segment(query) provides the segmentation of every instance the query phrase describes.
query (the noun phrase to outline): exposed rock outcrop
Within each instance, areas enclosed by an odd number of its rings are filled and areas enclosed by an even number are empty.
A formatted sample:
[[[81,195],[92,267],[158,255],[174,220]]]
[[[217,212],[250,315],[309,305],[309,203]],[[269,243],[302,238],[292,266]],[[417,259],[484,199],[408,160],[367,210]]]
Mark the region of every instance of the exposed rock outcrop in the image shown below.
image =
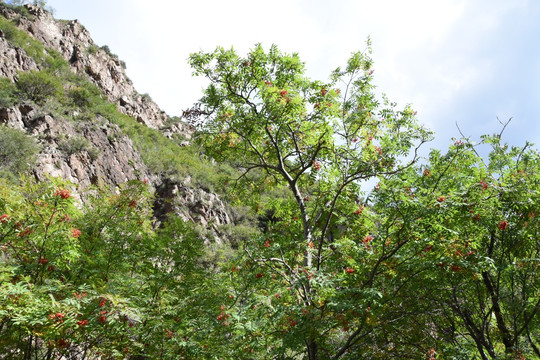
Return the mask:
[[[18,71],[25,71],[38,69],[36,63],[21,49],[12,47],[5,38],[4,34],[0,31],[0,75],[8,78],[13,81],[16,76]]]
[[[147,96],[139,95],[125,72],[122,61],[108,51],[106,47],[101,48],[96,45],[92,39],[89,32],[76,20],[68,21],[55,20],[52,15],[38,6],[25,5],[33,19],[18,16],[14,11],[4,7],[0,9],[0,13],[8,18],[19,18],[19,27],[25,30],[35,38],[43,43],[47,47],[58,51],[70,64],[73,71],[87,74],[91,80],[103,90],[111,102],[118,104],[120,111],[134,118],[152,128],[159,129],[165,126],[168,119],[167,114],[160,109],[158,105]],[[194,130],[187,124],[181,124],[176,131],[182,132],[186,136],[190,136]],[[22,70],[29,70],[31,65],[23,66],[26,59],[22,58],[17,61]],[[21,56],[15,49],[15,54],[10,54],[11,58]],[[0,69],[5,73],[9,73],[9,70]],[[0,43],[0,53],[2,48]]]
[[[187,184],[190,181],[182,182],[167,180],[156,189],[157,199],[154,210],[157,217],[163,219],[167,213],[173,212],[186,221],[194,222],[213,232],[213,241],[222,242],[219,226],[230,224],[231,220],[226,207],[222,201],[216,194],[207,192],[200,188],[195,188]]]
[[[186,180],[171,180],[160,174],[153,174],[144,163],[132,142],[117,125],[99,114],[92,118],[81,118],[77,111],[64,114],[30,102],[24,102],[8,107],[0,108],[0,123],[23,131],[36,138],[42,146],[34,172],[35,178],[43,181],[48,175],[62,177],[84,188],[99,181],[115,186],[131,179],[146,179],[156,190],[155,214],[162,221],[170,211],[210,231],[212,238],[217,241],[224,240],[219,232],[219,226],[232,223],[226,207],[217,195],[193,186]],[[23,17],[0,3],[0,14],[17,23],[19,28],[24,30],[48,48],[58,51],[68,62],[72,71],[84,75],[101,89],[111,102],[118,106],[119,111],[130,116],[139,122],[151,128],[160,130],[167,137],[184,139],[183,145],[188,145],[194,129],[184,122],[169,118],[149,96],[138,94],[125,72],[123,63],[106,49],[97,47],[87,30],[76,20],[70,21],[55,20],[49,13],[37,6],[25,5],[32,17]],[[40,70],[40,65],[22,49],[14,46],[0,32],[0,75],[16,82],[18,71]]]
[[[15,107],[0,109],[0,123],[23,130],[37,138],[43,147],[38,157],[38,163],[33,172],[38,180],[44,180],[47,175],[64,178],[83,187],[103,181],[110,185],[117,185],[131,179],[155,179],[144,164],[139,154],[134,148],[130,139],[122,134],[119,128],[105,119],[99,116],[92,122],[82,121],[76,123],[64,118],[53,117],[48,114],[43,114],[31,106],[23,104]]]

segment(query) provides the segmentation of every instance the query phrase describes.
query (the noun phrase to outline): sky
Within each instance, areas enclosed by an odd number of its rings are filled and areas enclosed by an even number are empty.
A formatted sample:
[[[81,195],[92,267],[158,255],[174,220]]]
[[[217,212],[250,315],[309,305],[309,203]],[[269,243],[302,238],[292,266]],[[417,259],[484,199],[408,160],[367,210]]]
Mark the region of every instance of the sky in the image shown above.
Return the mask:
[[[481,134],[500,133],[501,123],[513,118],[502,136],[508,143],[520,146],[529,141],[540,145],[540,53],[540,1],[534,0],[337,0],[333,1],[311,0],[194,0],[190,1],[176,0],[48,0],[47,4],[55,10],[55,17],[61,19],[77,19],[88,29],[97,45],[106,45],[127,64],[127,73],[140,93],[148,93],[170,116],[178,116],[201,97],[204,80],[192,77],[187,60],[189,53],[214,50],[217,46],[232,47],[243,55],[258,42],[267,47],[275,43],[283,52],[297,52],[306,65],[309,77],[326,82],[331,71],[345,64],[351,53],[365,49],[367,37],[372,39],[376,91],[403,106],[410,103],[417,112],[419,121],[435,132],[435,139],[428,147],[444,149],[456,137],[460,137],[456,123],[464,134],[477,142]]]

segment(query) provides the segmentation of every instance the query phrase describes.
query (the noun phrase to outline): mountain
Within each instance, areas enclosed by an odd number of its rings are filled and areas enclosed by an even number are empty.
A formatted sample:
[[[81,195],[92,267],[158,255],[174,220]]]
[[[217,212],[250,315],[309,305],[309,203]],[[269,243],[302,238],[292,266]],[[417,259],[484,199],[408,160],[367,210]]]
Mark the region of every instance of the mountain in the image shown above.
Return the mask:
[[[0,74],[2,82],[0,120],[4,149],[12,139],[7,133],[11,129],[20,130],[37,144],[36,162],[31,164],[30,172],[39,182],[49,176],[65,178],[81,189],[100,183],[113,187],[135,178],[152,184],[156,195],[154,207],[156,218],[163,219],[170,210],[190,221],[212,230],[210,237],[220,242],[224,226],[232,224],[230,212],[225,204],[214,190],[222,185],[218,168],[202,159],[190,144],[194,131],[193,127],[176,117],[170,117],[146,94],[139,94],[125,72],[125,64],[105,46],[100,47],[94,43],[88,31],[76,20],[57,20],[41,7],[32,5],[12,6],[0,3]],[[16,160],[17,152],[3,154],[4,173],[13,173],[6,164],[29,160],[30,156]]]

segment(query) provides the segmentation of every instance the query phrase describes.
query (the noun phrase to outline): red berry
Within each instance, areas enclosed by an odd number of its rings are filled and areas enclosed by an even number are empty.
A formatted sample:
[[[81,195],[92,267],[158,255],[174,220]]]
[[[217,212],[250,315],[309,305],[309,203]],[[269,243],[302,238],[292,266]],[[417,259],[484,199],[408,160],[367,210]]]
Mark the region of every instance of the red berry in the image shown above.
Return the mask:
[[[489,186],[487,183],[481,180],[480,183],[480,184],[482,188],[482,190],[486,190]]]
[[[506,220],[504,220],[500,222],[499,221],[498,228],[501,230],[505,230],[508,226],[508,224]]]
[[[69,190],[65,189],[58,189],[55,193],[54,195],[63,199],[67,199],[71,196]]]

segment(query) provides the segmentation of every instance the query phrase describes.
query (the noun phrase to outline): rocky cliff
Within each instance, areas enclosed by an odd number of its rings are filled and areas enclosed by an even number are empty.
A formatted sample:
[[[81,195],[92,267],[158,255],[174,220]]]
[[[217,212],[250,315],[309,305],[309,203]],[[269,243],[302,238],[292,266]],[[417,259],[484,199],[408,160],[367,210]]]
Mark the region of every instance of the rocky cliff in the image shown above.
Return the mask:
[[[123,63],[105,47],[101,48],[94,43],[88,31],[77,20],[67,21],[60,21],[53,18],[51,14],[38,6],[25,5],[31,17],[21,17],[14,11],[6,7],[1,8],[0,13],[8,19],[17,19],[18,27],[24,30],[47,47],[58,51],[69,63],[73,71],[82,74],[87,74],[90,79],[103,90],[111,102],[118,104],[120,111],[133,117],[138,121],[152,128],[161,129],[169,118],[165,112],[147,96],[143,96],[136,91],[131,81],[125,73]],[[15,51],[14,56],[20,66],[25,70],[33,69],[27,57]],[[179,124],[178,130],[188,136],[193,130],[186,124]],[[13,76],[15,68],[2,73]]]
[[[50,175],[64,178],[79,186],[86,187],[99,181],[114,186],[131,179],[145,179],[157,189],[156,216],[163,218],[166,212],[174,212],[185,219],[213,229],[217,238],[218,226],[232,223],[226,207],[217,195],[199,188],[167,169],[155,170],[145,162],[140,152],[124,129],[101,112],[92,113],[85,109],[59,107],[54,100],[43,103],[24,99],[0,108],[0,122],[12,128],[20,129],[35,138],[41,145],[37,163],[33,169],[34,175],[39,181]],[[121,113],[127,115],[141,125],[150,129],[159,131],[160,136],[171,141],[170,148],[188,145],[195,129],[181,121],[174,121],[148,96],[139,94],[125,72],[123,63],[105,47],[101,48],[94,43],[88,31],[76,20],[70,21],[56,20],[48,12],[37,6],[27,5],[23,8],[13,8],[0,3],[0,15],[28,35],[42,44],[46,52],[52,49],[61,55],[72,73],[83,77],[98,87],[103,95]],[[6,28],[0,34],[0,75],[17,85],[21,72],[38,71],[45,68],[44,62],[15,42],[12,30]],[[71,84],[63,83],[64,91],[79,89]],[[158,133],[151,133],[155,138]]]

